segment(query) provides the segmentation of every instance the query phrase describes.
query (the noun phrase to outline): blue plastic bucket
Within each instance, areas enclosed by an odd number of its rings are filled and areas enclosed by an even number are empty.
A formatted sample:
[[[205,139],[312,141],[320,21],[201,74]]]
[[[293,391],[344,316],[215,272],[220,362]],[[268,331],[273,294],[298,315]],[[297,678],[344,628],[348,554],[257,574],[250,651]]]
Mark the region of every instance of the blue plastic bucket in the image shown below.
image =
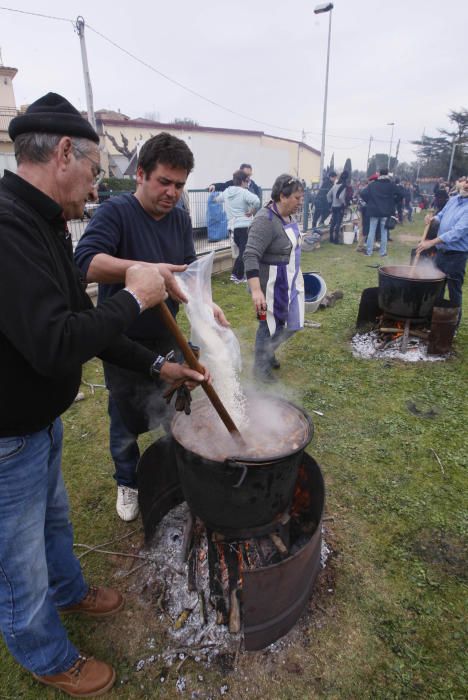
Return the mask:
[[[315,312],[318,308],[327,291],[326,283],[322,277],[316,273],[312,272],[303,273],[304,282],[305,304],[305,312]]]

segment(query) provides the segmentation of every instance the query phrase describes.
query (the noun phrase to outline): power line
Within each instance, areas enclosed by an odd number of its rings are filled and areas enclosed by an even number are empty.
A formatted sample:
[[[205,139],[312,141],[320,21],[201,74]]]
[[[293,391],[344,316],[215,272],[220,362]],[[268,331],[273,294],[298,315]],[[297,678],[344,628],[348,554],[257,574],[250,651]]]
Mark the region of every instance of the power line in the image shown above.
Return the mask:
[[[44,18],[49,19],[68,22],[74,24],[74,21],[68,18],[53,16],[41,13],[27,11],[6,7],[0,6],[0,10],[4,10],[12,12]]]
[[[253,118],[226,107],[207,97],[199,93],[193,89],[174,79],[164,73],[145,61],[141,59],[106,36],[87,23],[86,27],[95,33],[109,43],[145,67],[186,91],[211,104],[228,112],[235,115],[259,124],[266,125],[281,130],[293,133],[300,132],[300,129],[291,129]]]
[[[257,119],[231,109],[205,96],[164,73],[118,44],[90,25],[86,23],[87,28],[134,60],[175,85],[201,99],[225,111],[258,124],[293,133],[301,132],[301,129],[292,129]],[[59,17],[38,13],[14,9],[0,6],[0,10],[5,10],[18,13],[50,19],[70,22],[74,25],[74,21],[66,18]]]

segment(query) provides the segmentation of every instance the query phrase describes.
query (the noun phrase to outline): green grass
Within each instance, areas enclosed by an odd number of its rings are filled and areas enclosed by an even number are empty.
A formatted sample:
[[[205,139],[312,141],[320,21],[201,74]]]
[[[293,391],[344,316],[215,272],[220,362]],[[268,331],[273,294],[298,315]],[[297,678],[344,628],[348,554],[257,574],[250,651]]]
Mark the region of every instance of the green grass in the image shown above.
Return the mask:
[[[467,697],[463,636],[465,629],[466,572],[464,567],[466,534],[465,467],[466,463],[467,323],[463,323],[456,340],[456,356],[448,362],[411,364],[353,359],[349,347],[362,288],[377,285],[377,271],[368,267],[369,259],[355,252],[353,247],[324,244],[320,250],[304,255],[302,268],[321,272],[330,290],[342,288],[345,298],[334,307],[312,315],[322,328],[304,330],[279,350],[281,392],[310,411],[320,410],[324,417],[312,413],[316,431],[309,450],[322,467],[327,489],[326,538],[335,552],[319,579],[315,596],[290,645],[277,654],[241,654],[236,672],[219,663],[207,668],[188,660],[181,669],[189,687],[182,695],[176,691],[174,668],[163,686],[158,679],[163,663],[157,660],[138,674],[135,661],[165,649],[164,623],[159,622],[146,592],[131,590],[126,610],[119,619],[98,623],[66,619],[71,638],[82,648],[116,664],[119,682],[109,698],[189,698],[194,690],[199,698],[219,697],[222,683],[229,685],[227,697],[281,700],[320,698],[355,699],[438,698],[447,700]],[[96,544],[125,533],[129,527],[118,520],[114,510],[115,491],[107,442],[106,395],[101,388],[93,396],[85,385],[86,400],[72,406],[65,416],[64,474],[69,489],[76,542]],[[213,297],[227,313],[242,345],[246,382],[249,378],[256,321],[245,287],[229,284],[227,273],[213,279]],[[0,646],[0,698],[54,698],[54,692],[39,686],[13,662],[4,646]],[[82,559],[90,581],[115,583],[123,589],[132,589],[132,579],[113,579],[123,560],[91,554]],[[387,260],[406,263],[411,245],[402,234],[422,232],[422,218],[414,226],[396,230]],[[421,408],[436,408],[434,419],[414,417],[405,405],[411,400]],[[100,363],[93,360],[84,370],[88,381],[102,383]],[[118,545],[123,552],[142,542],[141,532]],[[148,651],[147,638],[155,636],[156,650]],[[148,445],[152,438],[146,435],[141,444]]]

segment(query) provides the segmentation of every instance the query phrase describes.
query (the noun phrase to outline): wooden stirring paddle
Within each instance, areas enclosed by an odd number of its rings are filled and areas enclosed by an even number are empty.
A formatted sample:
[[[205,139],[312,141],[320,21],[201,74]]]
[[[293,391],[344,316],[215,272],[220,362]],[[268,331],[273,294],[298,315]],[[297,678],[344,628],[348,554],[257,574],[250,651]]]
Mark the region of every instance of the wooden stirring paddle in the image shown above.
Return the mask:
[[[411,277],[415,277],[415,269],[417,264],[419,260],[420,254],[421,253],[417,252],[414,257],[412,262],[410,266],[411,268]],[[430,228],[432,221],[432,217],[429,222],[425,227],[420,243],[424,241],[425,240]]]
[[[203,375],[205,371],[204,367],[199,363],[194,353],[175,320],[165,302],[163,301],[158,306],[162,320],[174,337],[189,367]],[[245,446],[245,443],[238,429],[212,385],[204,380],[201,385],[211,403],[229,432],[239,446]]]

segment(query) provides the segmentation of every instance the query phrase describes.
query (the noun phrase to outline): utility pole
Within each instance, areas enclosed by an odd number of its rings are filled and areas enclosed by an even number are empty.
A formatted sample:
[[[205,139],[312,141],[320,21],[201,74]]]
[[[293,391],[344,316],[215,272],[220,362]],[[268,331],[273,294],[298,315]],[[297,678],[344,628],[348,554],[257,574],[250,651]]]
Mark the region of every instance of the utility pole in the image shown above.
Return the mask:
[[[392,127],[391,132],[390,142],[388,158],[388,170],[390,170],[391,160],[391,155],[393,140],[394,128],[395,124],[396,123],[392,122],[391,123],[387,123],[387,125]]]
[[[418,165],[416,175],[416,182],[418,181],[421,167],[421,163],[422,157],[418,158]],[[421,143],[422,141],[422,147],[424,147],[425,131],[425,126],[423,129]]]
[[[454,158],[457,142],[457,138],[458,134],[454,135],[452,149],[449,167],[447,178],[447,182],[450,183],[450,180],[452,172]]]
[[[88,64],[86,48],[84,32],[85,28],[85,22],[83,17],[78,16],[75,24],[75,28],[79,36],[85,86],[88,120],[96,131],[96,124],[93,103],[93,99],[91,83]]]
[[[397,167],[398,159],[399,150],[400,144],[400,139],[399,139],[397,144],[395,156],[395,168]]]
[[[367,163],[366,170],[367,172],[369,168],[370,158],[371,147],[373,139],[373,137],[371,134],[369,141],[368,154],[367,159]]]
[[[319,182],[322,183],[324,167],[325,151],[326,126],[327,114],[328,86],[329,73],[330,51],[331,37],[332,17],[333,3],[331,2],[327,2],[316,6],[314,10],[314,14],[329,13],[328,41],[327,46],[327,53],[325,79],[325,88],[323,112],[322,131],[321,150],[320,169]]]

